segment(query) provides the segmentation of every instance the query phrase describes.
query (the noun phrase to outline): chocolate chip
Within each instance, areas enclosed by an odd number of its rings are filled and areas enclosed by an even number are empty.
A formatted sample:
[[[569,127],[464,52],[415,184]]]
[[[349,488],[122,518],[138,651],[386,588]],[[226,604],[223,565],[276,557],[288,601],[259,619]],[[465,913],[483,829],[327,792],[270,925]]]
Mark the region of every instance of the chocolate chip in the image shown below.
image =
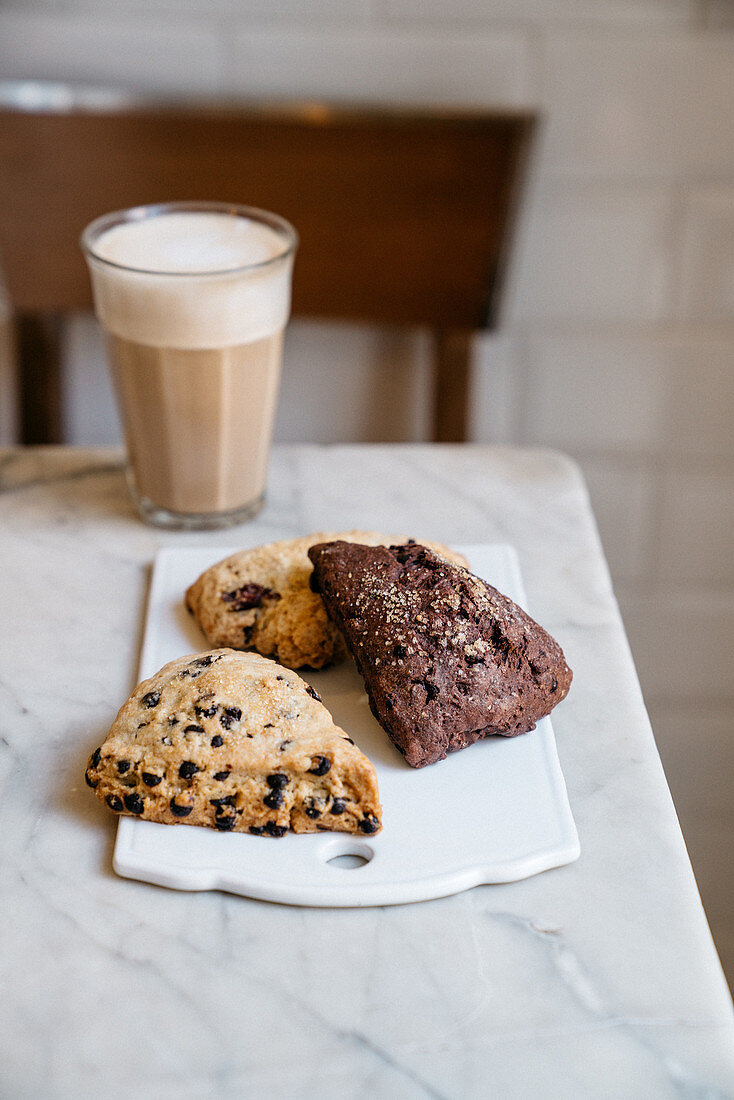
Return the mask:
[[[319,694],[311,685],[307,685],[306,690],[309,695],[317,701],[322,702],[321,696]]]
[[[346,736],[342,738],[349,743],[353,745],[355,745],[355,744],[354,740],[347,736]]]
[[[90,767],[97,768],[100,762],[101,756],[101,748],[96,748],[90,759]]]
[[[227,779],[230,774],[230,771],[221,771],[214,774],[213,778],[218,781],[222,781]]]
[[[192,761],[188,760],[181,763],[178,772],[180,778],[188,780],[190,779],[200,770],[198,765]]]
[[[331,805],[329,812],[334,815],[339,815],[345,812],[346,804],[344,800],[339,798],[334,798]]]
[[[230,610],[235,611],[249,610],[260,606],[264,599],[280,600],[280,594],[267,587],[251,582],[229,592],[222,593],[221,598],[222,602],[233,604]]]
[[[124,774],[129,770],[131,765],[129,760],[119,760],[117,763],[117,769],[120,774]]]
[[[98,784],[98,779],[93,779],[90,774],[89,769],[85,773],[85,780],[88,786],[95,790]]]
[[[263,827],[257,826],[250,826],[248,830],[250,834],[255,835],[261,835],[263,832]]]
[[[170,726],[174,726],[178,724],[179,720],[175,715],[170,715],[168,721]]]
[[[184,728],[184,733],[194,732],[201,733],[205,733],[204,728],[197,724],[190,724]]]
[[[426,692],[427,701],[432,701],[438,697],[439,693],[439,689],[435,683],[434,683],[425,679],[424,684]]]
[[[282,740],[279,745],[279,751],[285,751],[292,742],[289,740]]]
[[[143,771],[142,776],[143,782],[149,787],[154,787],[160,784],[162,780],[162,777],[152,773]]]
[[[313,799],[308,799],[304,806],[304,814],[310,818],[314,819],[320,816],[320,810],[316,806]]]
[[[160,701],[160,691],[151,691],[142,696],[141,702],[145,707],[150,708],[156,707]]]
[[[180,805],[176,803],[175,798],[172,798],[169,803],[171,811],[176,817],[182,818],[187,816],[193,811],[193,805]]]
[[[194,661],[179,674],[179,678],[184,678],[189,677],[193,679],[197,678],[201,675],[203,671],[213,663],[221,659],[221,655],[215,658],[212,654],[208,654]]]
[[[143,721],[138,724],[137,728],[138,730],[143,728],[147,726],[148,724],[149,723]]]
[[[216,734],[212,738],[210,743],[212,747],[218,748],[224,744],[223,739],[221,735]]]
[[[233,807],[235,804],[235,795],[230,795],[219,798],[209,800],[212,805],[219,808],[226,806]]]
[[[206,708],[195,704],[194,710],[198,717],[209,718],[214,716],[218,708],[217,704],[212,704]]]
[[[317,755],[312,758],[312,767],[308,769],[308,772],[317,776],[323,776],[331,769],[331,759],[321,755]]]
[[[273,822],[268,822],[264,827],[264,832],[270,836],[275,837],[281,837],[285,835],[287,831],[287,827],[278,825]]]
[[[277,809],[281,807],[283,803],[283,796],[280,790],[272,790],[269,794],[265,796],[263,800],[264,804],[273,809]]]
[[[379,823],[376,817],[371,814],[367,814],[359,823],[359,827],[364,834],[373,834],[379,829]]]
[[[275,773],[267,776],[266,781],[269,787],[274,790],[282,790],[288,783],[288,776],[284,773]]]
[[[220,723],[224,729],[230,729],[235,722],[239,722],[242,717],[242,712],[240,708],[236,707],[226,707],[220,717]]]
[[[123,809],[123,804],[119,797],[111,794],[106,796],[106,803],[110,809],[116,812],[121,812]]]
[[[131,813],[137,815],[142,814],[144,809],[144,802],[140,795],[134,792],[124,795],[124,803],[127,810]]]
[[[236,823],[236,814],[221,814],[217,813],[215,816],[215,828],[221,831],[231,831],[234,827]]]

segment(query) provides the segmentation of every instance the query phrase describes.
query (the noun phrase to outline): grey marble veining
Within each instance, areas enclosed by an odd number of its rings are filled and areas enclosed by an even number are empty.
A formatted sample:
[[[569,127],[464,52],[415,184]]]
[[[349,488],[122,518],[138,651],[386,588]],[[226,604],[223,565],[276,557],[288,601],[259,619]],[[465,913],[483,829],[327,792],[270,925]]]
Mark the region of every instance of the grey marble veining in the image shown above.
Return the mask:
[[[128,503],[119,453],[47,449],[0,452],[0,534],[2,610],[0,677],[0,839],[4,909],[0,981],[0,1096],[14,1098],[104,1096],[197,1097],[452,1098],[734,1098],[734,1031],[730,1001],[709,935],[647,718],[583,485],[574,466],[557,453],[480,447],[352,446],[279,448],[273,456],[268,502],[257,522],[229,532],[175,535],[142,526]],[[578,863],[511,885],[479,887],[450,899],[380,909],[320,910],[273,905],[215,893],[185,894],[117,878],[110,869],[115,823],[83,785],[83,765],[134,683],[150,562],[159,545],[256,543],[318,529],[369,527],[455,542],[510,542],[518,550],[531,612],[560,639],[575,674],[572,692],[554,715],[554,729],[583,851]]]

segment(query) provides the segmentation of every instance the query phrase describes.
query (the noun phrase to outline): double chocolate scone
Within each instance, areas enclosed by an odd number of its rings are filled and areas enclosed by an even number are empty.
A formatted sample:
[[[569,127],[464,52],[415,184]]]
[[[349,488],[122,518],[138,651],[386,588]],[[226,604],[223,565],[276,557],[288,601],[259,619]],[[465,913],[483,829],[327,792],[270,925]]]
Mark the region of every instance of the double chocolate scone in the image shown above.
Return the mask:
[[[490,735],[514,736],[532,730],[567,694],[573,676],[556,641],[513,601],[462,567],[449,562],[419,544],[373,547],[339,541],[314,545],[308,552],[314,564],[312,586],[320,593],[329,614],[340,629],[365,684],[372,712],[411,767],[423,767]]]

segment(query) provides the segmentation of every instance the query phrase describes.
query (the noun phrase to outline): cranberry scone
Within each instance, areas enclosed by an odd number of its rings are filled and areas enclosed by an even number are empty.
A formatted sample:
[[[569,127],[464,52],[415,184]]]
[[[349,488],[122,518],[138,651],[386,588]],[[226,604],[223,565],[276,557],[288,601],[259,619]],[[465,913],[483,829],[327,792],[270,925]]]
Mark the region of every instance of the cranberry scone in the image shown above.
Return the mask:
[[[210,567],[186,590],[185,603],[199,624],[210,646],[248,650],[253,649],[291,668],[311,667],[318,669],[342,660],[347,653],[338,627],[329,619],[321,598],[310,589],[312,565],[307,552],[314,544],[337,540],[375,545],[407,540],[373,532],[355,531],[337,534],[317,533],[241,551]],[[466,564],[462,556],[439,544],[427,543],[437,554],[461,564]]]

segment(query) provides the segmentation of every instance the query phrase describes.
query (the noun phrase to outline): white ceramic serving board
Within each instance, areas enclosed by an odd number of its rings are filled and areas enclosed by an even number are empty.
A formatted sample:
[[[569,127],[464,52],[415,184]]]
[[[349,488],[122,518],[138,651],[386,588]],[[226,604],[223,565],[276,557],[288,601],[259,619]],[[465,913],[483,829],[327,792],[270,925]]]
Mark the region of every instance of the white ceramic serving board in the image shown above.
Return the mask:
[[[424,769],[411,769],[373,718],[359,677],[351,661],[325,671],[304,673],[304,678],[318,690],[337,724],[346,730],[376,766],[383,811],[383,828],[379,835],[361,838],[339,833],[289,834],[279,839],[219,832],[201,827],[162,825],[124,816],[119,821],[113,864],[117,874],[187,891],[219,889],[259,899],[310,906],[365,906],[413,902],[450,895],[480,884],[515,881],[576,860],[581,853],[549,718],[543,719],[532,733],[514,738],[491,737]],[[156,558],[150,591],[139,678],[148,678],[170,659],[209,648],[197,625],[183,607],[182,594],[203,570],[237,549],[199,547],[161,550]],[[460,546],[474,572],[525,607],[525,598],[515,551],[506,545]]]

